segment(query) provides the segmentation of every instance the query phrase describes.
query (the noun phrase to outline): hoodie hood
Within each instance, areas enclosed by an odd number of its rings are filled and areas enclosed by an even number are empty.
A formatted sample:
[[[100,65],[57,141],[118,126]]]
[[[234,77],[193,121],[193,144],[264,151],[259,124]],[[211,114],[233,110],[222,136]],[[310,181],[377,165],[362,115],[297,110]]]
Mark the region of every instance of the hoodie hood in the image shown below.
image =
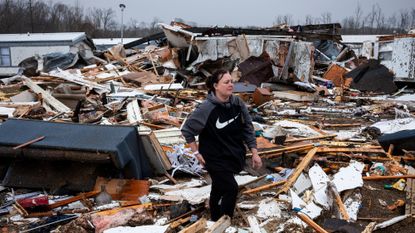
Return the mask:
[[[239,98],[233,95],[232,94],[229,98],[229,101],[225,102],[221,102],[215,95],[213,92],[210,92],[207,97],[207,100],[213,104],[218,105],[229,109],[230,105],[240,105],[240,103]]]

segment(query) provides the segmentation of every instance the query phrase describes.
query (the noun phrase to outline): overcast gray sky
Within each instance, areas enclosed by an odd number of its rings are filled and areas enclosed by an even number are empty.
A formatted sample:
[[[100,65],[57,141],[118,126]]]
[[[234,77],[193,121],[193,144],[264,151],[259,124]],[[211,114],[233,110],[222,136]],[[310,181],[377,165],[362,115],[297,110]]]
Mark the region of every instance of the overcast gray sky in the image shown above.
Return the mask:
[[[314,17],[318,17],[324,12],[332,12],[332,20],[340,20],[348,16],[353,15],[358,2],[362,8],[364,15],[370,12],[373,4],[379,4],[384,14],[388,16],[394,13],[398,14],[401,10],[415,8],[415,0],[305,0],[255,0],[251,1],[241,0],[180,0],[176,1],[168,0],[82,0],[47,0],[53,2],[62,2],[68,4],[73,5],[77,2],[86,9],[94,7],[103,8],[113,8],[117,14],[117,21],[120,21],[120,13],[119,4],[122,3],[126,5],[124,13],[124,22],[129,23],[132,18],[140,22],[150,22],[156,17],[164,22],[169,22],[175,18],[181,18],[187,21],[191,21],[195,22],[200,26],[210,26],[215,25],[222,26],[226,25],[233,26],[271,26],[275,20],[277,15],[282,15],[291,14],[296,24],[305,22],[305,15],[310,15]]]

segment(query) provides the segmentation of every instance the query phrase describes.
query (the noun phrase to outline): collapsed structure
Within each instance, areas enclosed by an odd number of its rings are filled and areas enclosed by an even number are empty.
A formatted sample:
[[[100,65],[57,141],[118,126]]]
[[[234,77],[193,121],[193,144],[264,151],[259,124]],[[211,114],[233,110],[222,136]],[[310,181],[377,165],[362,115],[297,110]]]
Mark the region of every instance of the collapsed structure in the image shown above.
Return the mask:
[[[0,162],[2,229],[10,231],[99,232],[199,232],[295,232],[310,227],[319,232],[347,229],[352,232],[370,232],[400,221],[405,222],[391,226],[406,232],[405,223],[412,221],[415,212],[414,145],[413,91],[406,87],[399,89],[395,81],[412,82],[414,77],[414,53],[399,53],[406,46],[413,46],[413,35],[383,36],[377,41],[352,46],[342,43],[339,24],[312,25],[258,29],[224,28],[193,28],[180,24],[160,24],[163,32],[103,51],[82,50],[75,53],[29,58],[21,63],[19,75],[1,79],[0,94]],[[217,69],[228,69],[235,82],[235,93],[245,100],[253,117],[259,152],[265,163],[263,170],[255,171],[248,167],[236,177],[241,190],[237,205],[237,214],[232,221],[225,216],[215,223],[207,222],[205,204],[210,192],[209,180],[180,135],[180,127],[187,117],[206,96],[204,80]],[[143,50],[133,48],[156,40],[160,45],[149,45]],[[391,190],[382,191],[386,183]]]

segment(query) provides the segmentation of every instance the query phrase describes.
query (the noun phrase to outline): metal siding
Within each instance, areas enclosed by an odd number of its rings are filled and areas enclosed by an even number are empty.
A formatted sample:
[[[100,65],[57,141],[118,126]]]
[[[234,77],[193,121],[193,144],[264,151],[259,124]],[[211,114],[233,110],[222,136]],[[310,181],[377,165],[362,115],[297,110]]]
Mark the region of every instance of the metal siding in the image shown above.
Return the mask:
[[[390,68],[394,71],[395,75],[395,81],[404,81],[409,79],[412,81],[414,78],[413,72],[413,68],[415,60],[414,55],[415,38],[400,38],[394,40],[393,44],[393,48],[391,64]]]
[[[37,54],[41,56],[45,54],[47,54],[55,52],[60,52],[65,53],[69,52],[70,48],[69,45],[65,45],[67,46],[60,46],[34,47],[14,47],[10,48],[11,50],[11,56],[12,64],[13,66],[17,66],[21,61],[34,55]]]

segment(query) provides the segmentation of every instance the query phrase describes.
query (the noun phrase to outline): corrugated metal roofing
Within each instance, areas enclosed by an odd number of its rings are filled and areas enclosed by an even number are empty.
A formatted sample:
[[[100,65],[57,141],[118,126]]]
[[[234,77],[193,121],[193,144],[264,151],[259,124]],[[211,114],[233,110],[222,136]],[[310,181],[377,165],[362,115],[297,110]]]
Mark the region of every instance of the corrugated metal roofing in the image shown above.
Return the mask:
[[[35,33],[13,34],[0,34],[0,43],[11,42],[15,43],[18,42],[56,42],[67,41],[74,42],[81,39],[87,35],[83,32],[66,32],[62,33]]]

